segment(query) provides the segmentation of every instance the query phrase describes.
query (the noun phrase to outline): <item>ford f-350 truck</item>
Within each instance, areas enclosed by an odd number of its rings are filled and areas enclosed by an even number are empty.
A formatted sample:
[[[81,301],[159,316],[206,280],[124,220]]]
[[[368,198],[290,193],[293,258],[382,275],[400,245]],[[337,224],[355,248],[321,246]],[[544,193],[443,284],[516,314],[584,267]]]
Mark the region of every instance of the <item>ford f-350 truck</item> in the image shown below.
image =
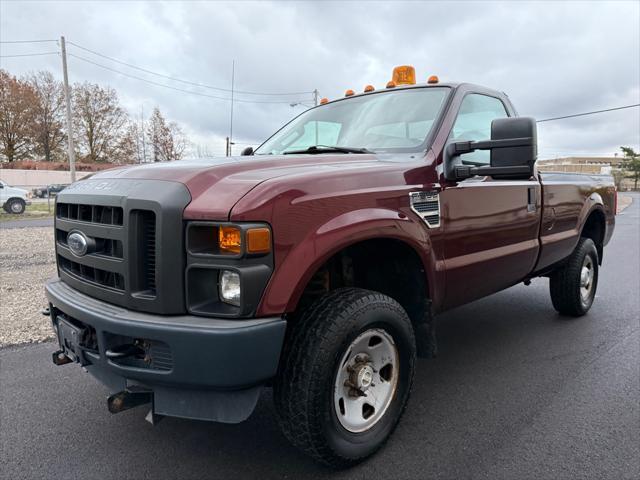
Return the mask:
[[[112,413],[147,404],[151,423],[167,416],[235,423],[251,415],[263,386],[272,386],[279,423],[288,440],[315,458],[334,466],[350,466],[375,452],[393,432],[408,401],[417,357],[436,354],[436,314],[537,277],[548,277],[552,305],[562,316],[586,315],[594,301],[604,249],[613,234],[616,203],[615,185],[602,177],[537,172],[535,120],[518,116],[507,95],[475,84],[440,83],[435,77],[416,85],[412,68],[396,68],[394,80],[378,91],[371,87],[310,109],[287,124],[254,151],[247,149],[242,156],[148,165],[105,171],[62,190],[56,200],[55,236],[58,276],[46,284],[50,316],[60,344],[52,359],[58,365],[77,362],[113,391],[106,404]]]

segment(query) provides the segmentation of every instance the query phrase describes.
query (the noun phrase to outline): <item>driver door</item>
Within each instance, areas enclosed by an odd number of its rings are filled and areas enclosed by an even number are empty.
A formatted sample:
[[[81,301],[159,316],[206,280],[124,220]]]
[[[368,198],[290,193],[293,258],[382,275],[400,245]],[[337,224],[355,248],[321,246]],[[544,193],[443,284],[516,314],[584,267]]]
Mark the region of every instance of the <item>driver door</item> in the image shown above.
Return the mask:
[[[446,276],[445,308],[450,308],[496,292],[523,280],[533,269],[539,249],[538,241],[540,185],[537,179],[521,180],[494,179],[490,177],[475,176],[445,187],[440,195],[444,230],[444,249]],[[467,93],[462,100],[448,141],[486,140],[491,138],[491,120],[510,116],[510,112],[501,98],[478,93]],[[459,157],[463,163],[476,166],[489,165],[491,152],[478,150]]]

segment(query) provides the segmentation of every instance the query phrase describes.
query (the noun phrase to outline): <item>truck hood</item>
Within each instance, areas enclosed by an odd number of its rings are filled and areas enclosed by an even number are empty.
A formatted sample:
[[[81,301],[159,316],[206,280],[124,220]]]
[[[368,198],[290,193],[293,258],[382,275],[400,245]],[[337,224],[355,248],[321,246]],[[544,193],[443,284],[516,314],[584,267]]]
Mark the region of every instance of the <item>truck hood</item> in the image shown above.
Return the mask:
[[[126,167],[104,171],[92,177],[92,179],[141,179],[173,181],[185,184],[191,195],[192,201],[185,211],[185,218],[194,219],[225,220],[229,218],[230,211],[239,200],[260,183],[273,178],[294,175],[321,175],[325,172],[335,174],[336,169],[362,168],[369,170],[393,163],[389,155],[361,154],[318,154],[320,155],[251,156],[185,160]]]

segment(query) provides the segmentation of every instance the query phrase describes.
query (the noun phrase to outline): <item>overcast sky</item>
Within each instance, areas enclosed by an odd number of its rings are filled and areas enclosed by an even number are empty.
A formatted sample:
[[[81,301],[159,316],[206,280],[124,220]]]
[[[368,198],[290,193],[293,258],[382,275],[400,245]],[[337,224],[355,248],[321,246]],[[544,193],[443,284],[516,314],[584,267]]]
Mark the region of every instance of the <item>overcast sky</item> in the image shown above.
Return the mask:
[[[507,92],[521,115],[531,115],[538,119],[640,103],[640,2],[404,2],[169,2],[111,2],[15,1],[0,0],[0,37],[2,41],[52,39],[65,35],[67,40],[112,58],[172,77],[229,90],[232,60],[235,60],[235,89],[245,92],[278,93],[320,91],[320,97],[336,98],[349,88],[361,91],[368,82],[382,88],[389,79],[394,65],[412,64],[422,82],[435,73],[444,81],[466,81],[481,84]],[[114,87],[131,115],[137,115],[158,105],[168,118],[181,124],[193,142],[216,154],[224,154],[224,137],[229,133],[229,91],[202,88],[135,70],[70,45],[68,52],[104,66],[154,82],[223,99],[195,95],[166,88],[123,76],[74,57],[69,58],[70,82],[90,81]],[[544,158],[574,154],[612,154],[622,145],[640,146],[640,108],[539,125],[540,157]],[[234,109],[234,137],[238,142],[258,143],[305,107],[288,105],[292,102],[313,103],[312,94],[278,96],[237,94]],[[60,56],[0,58],[1,67],[18,76],[34,70],[48,69],[61,79]],[[56,51],[56,43],[12,44],[0,44],[0,55]]]

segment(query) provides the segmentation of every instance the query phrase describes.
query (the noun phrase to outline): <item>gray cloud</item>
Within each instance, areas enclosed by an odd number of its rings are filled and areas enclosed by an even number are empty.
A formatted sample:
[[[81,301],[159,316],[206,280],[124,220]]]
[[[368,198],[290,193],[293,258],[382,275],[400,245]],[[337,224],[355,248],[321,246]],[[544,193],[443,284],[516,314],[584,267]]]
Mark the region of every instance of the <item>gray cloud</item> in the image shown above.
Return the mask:
[[[295,92],[319,89],[322,96],[340,97],[346,88],[361,89],[366,83],[384,86],[394,65],[414,64],[420,79],[436,73],[444,80],[477,82],[507,92],[521,114],[543,118],[640,102],[640,8],[638,2],[359,2],[305,2],[291,3],[251,2],[177,2],[169,3],[147,2],[1,2],[0,7],[1,40],[66,37],[77,44],[154,71],[200,83],[229,89],[232,59],[236,60],[236,89],[265,92]],[[229,131],[229,102],[177,92],[137,81],[70,57],[71,81],[91,81],[114,86],[132,115],[159,105],[171,119],[184,125],[194,140],[217,153],[223,153],[222,141]],[[611,154],[621,145],[639,146],[640,111],[635,109],[539,125],[541,157],[573,154]],[[263,101],[284,100],[283,104],[235,103],[234,137],[245,142],[259,142],[304,108],[288,106],[288,101],[312,101],[311,95],[281,97],[237,95],[238,99]],[[31,70],[48,69],[60,74],[59,57],[2,58],[2,68],[19,75]],[[71,47],[70,52],[136,76],[209,95],[228,97],[228,92],[203,89],[144,74]],[[2,55],[49,50],[56,45],[2,45]]]

